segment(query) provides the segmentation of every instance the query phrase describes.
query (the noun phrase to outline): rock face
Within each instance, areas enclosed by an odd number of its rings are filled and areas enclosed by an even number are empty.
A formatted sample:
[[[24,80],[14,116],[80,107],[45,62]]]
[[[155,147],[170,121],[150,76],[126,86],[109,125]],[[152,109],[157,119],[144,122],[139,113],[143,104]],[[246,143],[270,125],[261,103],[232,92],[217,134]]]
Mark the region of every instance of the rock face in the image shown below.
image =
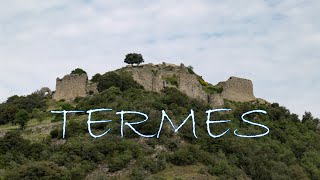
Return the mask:
[[[239,102],[245,102],[252,101],[256,99],[253,93],[253,85],[251,80],[235,77],[230,77],[227,81],[219,83],[222,85],[223,89],[222,95],[223,99],[227,99],[227,100]]]
[[[65,75],[62,79],[57,78],[56,81],[56,90],[54,94],[53,95],[53,99],[57,100],[58,101],[63,99],[67,101],[71,101],[75,99],[77,97],[84,97],[90,94],[98,93],[97,92],[96,84],[92,84],[88,82],[88,78],[87,74],[80,74],[82,75],[75,74]]]

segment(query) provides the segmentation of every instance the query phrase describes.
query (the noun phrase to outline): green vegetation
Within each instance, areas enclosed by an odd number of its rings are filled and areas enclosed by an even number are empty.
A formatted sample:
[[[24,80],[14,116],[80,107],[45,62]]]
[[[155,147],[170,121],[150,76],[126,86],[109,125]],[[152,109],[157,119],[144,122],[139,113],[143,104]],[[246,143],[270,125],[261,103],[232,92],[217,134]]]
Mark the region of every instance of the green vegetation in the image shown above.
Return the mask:
[[[209,83],[205,81],[201,78],[200,77],[199,82],[202,86],[208,86],[209,84]]]
[[[24,110],[28,113],[32,113],[33,110],[37,108],[37,109],[44,110],[47,108],[46,101],[47,97],[38,93],[32,93],[31,95],[25,96],[20,96],[14,95],[16,96],[9,97],[5,103],[0,104],[0,124],[4,124],[8,123],[15,124],[15,121],[16,115],[20,110]]]
[[[221,94],[223,90],[223,87],[221,86],[215,85],[215,86],[209,83],[202,79],[204,78],[200,77],[199,78],[198,80],[199,82],[202,86],[204,91],[208,94]]]
[[[131,53],[127,54],[124,61],[125,63],[133,65],[133,64],[137,64],[138,65],[144,62],[144,60],[141,54],[135,53]]]
[[[19,124],[21,129],[25,129],[27,123],[29,119],[29,115],[26,110],[21,109],[21,110],[18,111],[15,116],[15,123],[18,123]]]
[[[123,91],[127,90],[131,88],[143,88],[142,86],[135,81],[133,79],[130,73],[123,71],[118,74],[115,72],[108,72],[100,76],[96,81],[98,83],[97,88],[98,86],[98,91],[101,92],[112,87],[116,87],[120,88],[121,91]]]
[[[83,74],[87,74],[85,70],[84,72],[84,70],[80,68],[77,68],[70,73],[72,74],[76,74],[80,75]]]
[[[195,74],[193,70],[193,65],[192,67],[191,65],[187,67],[189,73],[191,74]]]
[[[178,79],[175,73],[174,75],[170,76],[163,77],[163,79],[164,79],[166,83],[168,83],[173,86],[178,86]]]
[[[208,86],[203,87],[204,91],[209,94],[221,94],[223,90],[223,87],[219,86],[215,85],[217,86],[215,86],[211,84],[206,85]]]
[[[6,132],[5,136],[0,138],[0,179],[120,179],[183,179],[196,177],[202,179],[320,179],[320,131],[318,127],[319,119],[312,116],[311,112],[306,112],[301,120],[287,109],[276,103],[270,104],[259,104],[255,102],[245,103],[225,101],[225,108],[232,108],[231,112],[214,114],[211,120],[230,119],[229,123],[211,125],[211,132],[219,134],[230,128],[229,132],[221,138],[213,139],[207,134],[205,111],[212,108],[204,104],[188,97],[175,88],[165,88],[162,93],[148,92],[139,86],[126,72],[102,74],[97,80],[100,85],[100,93],[89,96],[70,103],[64,102],[56,102],[50,99],[35,94],[27,96],[13,96],[0,106],[0,127],[0,132]],[[155,138],[141,138],[128,127],[124,126],[124,138],[120,138],[120,125],[119,116],[114,112],[124,110],[137,110],[148,114],[149,118],[147,122],[133,125],[139,132],[145,134],[153,134],[158,131],[162,109],[166,111],[175,124],[179,125],[188,115],[191,109],[195,110],[197,140],[192,134],[192,124],[189,120],[176,135],[166,120],[159,139]],[[111,128],[110,132],[102,138],[94,139],[88,135],[86,123],[87,117],[83,112],[68,116],[66,135],[67,140],[62,140],[62,115],[56,115],[57,122],[49,123],[56,116],[48,113],[51,109],[81,109],[86,110],[95,108],[112,108],[113,112],[101,112],[93,114],[93,119],[110,119],[114,121],[107,123],[93,124],[92,129],[93,134],[100,134]],[[258,134],[263,132],[261,128],[243,122],[239,119],[243,113],[255,109],[262,109],[267,111],[267,115],[256,114],[246,116],[253,121],[270,127],[270,134],[261,138],[240,138],[233,135],[235,128],[242,134]],[[19,117],[26,117],[26,112],[31,119],[24,130],[20,130],[18,126],[12,126]],[[141,121],[141,116],[135,115],[126,115],[125,120],[129,122]],[[41,113],[45,116],[42,121],[38,120]],[[46,128],[52,129],[47,132]]]
[[[101,74],[98,73],[96,74],[92,77],[91,81],[97,83],[98,82],[100,77],[101,77]]]

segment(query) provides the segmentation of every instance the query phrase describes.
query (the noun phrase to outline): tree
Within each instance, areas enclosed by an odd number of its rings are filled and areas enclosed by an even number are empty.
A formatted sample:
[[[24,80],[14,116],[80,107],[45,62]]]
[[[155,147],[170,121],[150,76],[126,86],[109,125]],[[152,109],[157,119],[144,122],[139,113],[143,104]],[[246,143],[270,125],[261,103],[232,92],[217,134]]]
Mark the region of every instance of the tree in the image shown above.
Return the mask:
[[[135,81],[133,79],[129,74],[125,73],[120,74],[120,75],[114,72],[108,72],[104,74],[99,78],[97,87],[99,92],[101,92],[113,86],[115,87],[119,87],[122,92],[131,88],[135,88],[139,89],[143,87]]]
[[[23,110],[19,110],[19,111],[15,116],[15,122],[17,122],[20,126],[21,129],[25,129],[27,123],[29,119],[29,115],[27,111]]]
[[[34,109],[33,110],[31,115],[33,119],[34,118],[37,119],[40,124],[44,119],[45,117],[45,113],[37,108],[36,108]]]
[[[76,74],[80,75],[83,74],[87,74],[85,70],[84,72],[84,70],[80,68],[77,68],[70,73],[72,74]]]
[[[96,83],[99,82],[99,78],[101,77],[101,74],[98,73],[96,74],[92,77],[91,81]]]
[[[144,62],[144,60],[141,54],[134,53],[131,53],[127,54],[124,61],[125,63],[133,65],[133,64],[137,64],[138,65]]]
[[[313,121],[314,117],[313,119],[313,116],[311,112],[307,112],[307,110],[304,115],[302,117],[302,122],[311,121]]]

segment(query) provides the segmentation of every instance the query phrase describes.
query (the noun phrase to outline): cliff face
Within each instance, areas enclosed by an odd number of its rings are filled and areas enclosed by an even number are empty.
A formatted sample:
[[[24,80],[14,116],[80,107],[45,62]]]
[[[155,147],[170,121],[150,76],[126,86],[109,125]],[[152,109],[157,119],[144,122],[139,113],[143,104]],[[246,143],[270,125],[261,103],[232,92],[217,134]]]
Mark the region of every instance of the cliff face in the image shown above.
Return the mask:
[[[133,79],[143,86],[148,91],[160,92],[167,87],[174,87],[176,88],[190,97],[209,104],[213,107],[220,107],[224,105],[224,99],[241,102],[248,102],[256,99],[253,94],[253,86],[251,81],[249,80],[236,77],[230,77],[227,81],[218,83],[217,87],[223,88],[222,92],[207,93],[204,89],[206,85],[201,82],[203,78],[195,74],[189,69],[182,64],[179,66],[172,64],[163,63],[158,65],[148,64],[136,67],[128,66],[115,71],[116,72],[127,71],[132,73]],[[53,95],[53,99],[58,100],[64,99],[67,101],[73,100],[77,97],[84,97],[90,94],[97,93],[97,85],[89,82],[86,74],[78,75],[71,74],[73,75],[67,75],[62,79],[57,78],[55,95]]]

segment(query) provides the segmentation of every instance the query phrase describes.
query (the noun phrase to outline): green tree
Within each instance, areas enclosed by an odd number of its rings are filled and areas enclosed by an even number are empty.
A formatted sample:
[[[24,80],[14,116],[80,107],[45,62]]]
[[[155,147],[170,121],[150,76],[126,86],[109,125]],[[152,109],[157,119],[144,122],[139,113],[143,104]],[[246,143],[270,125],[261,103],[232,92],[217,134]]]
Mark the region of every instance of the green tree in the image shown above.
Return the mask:
[[[101,78],[101,74],[98,73],[96,74],[92,77],[91,81],[96,83],[97,81],[98,83],[100,76]]]
[[[313,119],[313,116],[311,112],[307,112],[307,110],[304,115],[302,117],[302,122],[313,121],[314,117]]]
[[[144,62],[144,60],[141,54],[134,53],[131,53],[127,54],[124,61],[125,63],[133,65],[133,64],[137,64],[138,65]]]
[[[33,116],[31,117],[37,119],[40,124],[44,119],[45,117],[45,113],[42,111],[36,108],[34,109],[33,110],[31,115]]]
[[[84,70],[80,68],[77,68],[70,73],[72,74],[76,74],[80,75],[83,74],[87,74],[85,70],[84,72]]]
[[[27,123],[29,119],[29,114],[26,112],[28,111],[26,111],[22,109],[23,110],[19,110],[19,111],[15,116],[15,122],[19,124],[21,129],[25,129]]]
[[[104,90],[108,89],[113,86],[115,87],[119,87],[122,92],[131,88],[142,88],[142,86],[135,81],[133,79],[129,74],[124,73],[118,74],[114,72],[109,72],[104,74],[99,78],[97,87],[99,92],[101,92]]]

